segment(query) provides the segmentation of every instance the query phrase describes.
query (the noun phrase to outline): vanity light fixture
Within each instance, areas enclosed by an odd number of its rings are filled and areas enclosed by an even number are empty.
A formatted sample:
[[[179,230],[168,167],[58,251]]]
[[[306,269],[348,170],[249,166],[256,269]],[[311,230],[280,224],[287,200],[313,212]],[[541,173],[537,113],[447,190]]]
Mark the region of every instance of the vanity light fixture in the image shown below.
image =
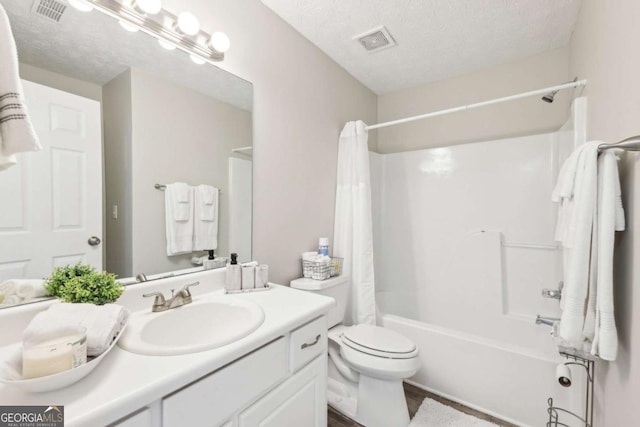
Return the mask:
[[[132,5],[134,8],[146,14],[154,15],[158,13],[162,10],[162,4],[160,0],[133,0]]]
[[[189,36],[193,36],[199,33],[200,29],[200,25],[198,19],[192,13],[188,12],[183,12],[179,14],[176,24],[178,31],[184,34]]]
[[[173,44],[163,39],[158,39],[158,42],[160,46],[167,50],[175,50],[176,48],[177,47]]]
[[[191,53],[190,58],[195,64],[201,65],[206,63],[206,60],[205,60],[199,56]]]
[[[188,54],[193,62],[199,64],[209,63],[213,64],[224,60],[224,53],[229,49],[230,43],[229,39],[223,32],[217,32],[212,35],[200,29],[200,24],[196,16],[189,12],[183,12],[178,16],[174,15],[161,7],[161,0],[66,0],[69,4],[84,11],[88,11],[90,7],[117,19],[124,28],[129,31],[142,31],[157,39],[160,45],[167,50],[178,49]]]
[[[225,33],[221,32],[215,32],[211,37],[209,41],[210,46],[217,51],[224,53],[229,49],[230,45],[230,41],[228,37]]]
[[[93,10],[93,6],[86,1],[84,0],[67,0],[70,5],[76,9],[83,12],[89,12],[89,11]]]
[[[119,23],[122,28],[129,32],[137,32],[138,30],[139,29],[135,26],[125,21],[121,20],[120,19]]]

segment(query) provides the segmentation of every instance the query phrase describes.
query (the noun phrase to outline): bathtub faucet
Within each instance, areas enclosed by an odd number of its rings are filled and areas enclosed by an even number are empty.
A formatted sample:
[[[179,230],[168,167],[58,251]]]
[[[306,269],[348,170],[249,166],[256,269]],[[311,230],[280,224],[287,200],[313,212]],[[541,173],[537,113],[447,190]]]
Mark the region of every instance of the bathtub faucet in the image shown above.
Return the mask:
[[[561,319],[557,318],[543,317],[544,316],[537,315],[535,323],[538,325],[542,324],[550,326],[553,326],[555,322],[559,321]]]

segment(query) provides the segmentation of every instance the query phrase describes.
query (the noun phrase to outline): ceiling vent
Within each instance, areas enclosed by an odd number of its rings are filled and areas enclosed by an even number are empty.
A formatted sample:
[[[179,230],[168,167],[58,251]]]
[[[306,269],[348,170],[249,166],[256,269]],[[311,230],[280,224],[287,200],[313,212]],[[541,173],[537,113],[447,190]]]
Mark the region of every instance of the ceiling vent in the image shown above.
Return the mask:
[[[56,0],[35,0],[31,9],[31,12],[52,21],[56,22],[60,22],[67,7],[66,4]]]
[[[384,26],[380,26],[357,36],[353,37],[353,40],[356,40],[370,53],[376,52],[397,45],[388,31]]]

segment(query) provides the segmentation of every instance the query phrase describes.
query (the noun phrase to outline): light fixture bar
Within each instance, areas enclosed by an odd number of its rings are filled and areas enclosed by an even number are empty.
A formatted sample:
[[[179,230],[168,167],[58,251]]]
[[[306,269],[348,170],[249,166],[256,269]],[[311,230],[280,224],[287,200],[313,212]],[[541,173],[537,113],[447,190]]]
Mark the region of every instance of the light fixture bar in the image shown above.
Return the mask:
[[[95,9],[116,19],[130,24],[138,28],[142,31],[157,39],[166,41],[174,45],[185,53],[199,57],[204,61],[213,64],[224,60],[224,53],[215,50],[197,43],[197,40],[202,40],[206,43],[211,37],[207,32],[200,30],[199,33],[191,37],[179,33],[172,27],[163,24],[177,22],[177,17],[171,13],[164,9],[152,16],[141,14],[127,7],[116,0],[85,0],[89,3],[94,6]]]

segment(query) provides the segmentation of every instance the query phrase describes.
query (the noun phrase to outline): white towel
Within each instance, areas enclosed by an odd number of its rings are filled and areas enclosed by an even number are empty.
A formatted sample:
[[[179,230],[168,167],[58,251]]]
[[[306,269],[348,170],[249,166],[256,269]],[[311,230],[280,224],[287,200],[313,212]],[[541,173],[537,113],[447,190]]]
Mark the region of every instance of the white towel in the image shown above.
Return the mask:
[[[556,237],[563,245],[565,284],[561,302],[562,314],[558,334],[564,345],[588,351],[606,360],[614,360],[617,353],[617,335],[613,311],[613,247],[615,231],[624,230],[625,225],[616,157],[613,151],[606,151],[598,157],[597,147],[602,142],[589,142],[576,149],[563,165],[551,199],[560,202]]]
[[[172,218],[176,221],[188,221],[191,216],[192,194],[193,192],[191,187],[185,183],[177,182],[166,186],[165,195],[169,195],[172,201]]]
[[[613,292],[613,258],[615,231],[624,230],[624,212],[622,212],[620,184],[618,172],[616,155],[611,151],[605,151],[598,160],[598,199],[597,251],[593,251],[597,254],[597,288],[595,326],[593,345],[591,352],[605,360],[614,361],[617,356],[618,340],[614,315]]]
[[[16,285],[14,281],[12,280],[8,280],[6,281],[1,283],[0,286],[0,291],[5,297],[5,298],[16,294]]]
[[[20,304],[24,301],[20,297],[14,294],[13,295],[5,296],[1,305],[4,306],[11,306]]]
[[[29,300],[42,297],[49,295],[48,294],[44,286],[46,282],[44,280],[34,279],[17,279],[8,281],[13,283],[16,288],[16,295],[17,295],[25,300]]]
[[[194,207],[193,200],[193,189],[183,183],[168,184],[165,190],[165,217],[167,248],[167,255],[170,256],[181,254],[193,252],[193,238],[194,230],[193,211]],[[187,191],[187,202],[179,202],[178,198],[184,198],[184,189],[186,185]]]
[[[196,217],[194,220],[194,250],[209,250],[218,248],[218,222],[219,192],[217,188],[206,185],[199,185],[195,190],[195,207]]]
[[[24,99],[24,93],[20,79],[19,73],[17,51],[9,20],[4,8],[0,4],[0,64],[2,64],[2,72],[0,72],[0,141],[2,145],[0,152],[0,163],[4,169],[16,163],[14,155],[21,152],[38,151],[42,149],[28,114]]]
[[[86,328],[87,338],[87,356],[98,356],[106,350],[124,326],[128,317],[128,312],[124,307],[114,304],[107,304],[100,306],[92,304],[81,304],[59,303],[51,305],[48,310],[38,313],[32,320],[24,331],[23,342],[38,342],[55,336],[63,328],[70,328],[78,325]]]
[[[562,241],[566,255],[565,272],[565,285],[562,296],[562,303],[563,312],[561,317],[560,336],[577,348],[582,347],[585,312],[585,304],[588,289],[591,242],[597,187],[597,168],[598,142],[588,142],[573,153],[567,161],[575,161],[570,158],[577,154],[577,164],[572,192],[573,196],[568,202],[572,202],[571,213],[563,218],[567,221],[564,225],[565,230],[562,234]],[[558,182],[562,183],[572,180],[567,176],[559,176]],[[568,173],[572,172],[571,168],[561,168]],[[572,186],[567,185],[566,190]],[[560,193],[565,195],[569,193]]]

